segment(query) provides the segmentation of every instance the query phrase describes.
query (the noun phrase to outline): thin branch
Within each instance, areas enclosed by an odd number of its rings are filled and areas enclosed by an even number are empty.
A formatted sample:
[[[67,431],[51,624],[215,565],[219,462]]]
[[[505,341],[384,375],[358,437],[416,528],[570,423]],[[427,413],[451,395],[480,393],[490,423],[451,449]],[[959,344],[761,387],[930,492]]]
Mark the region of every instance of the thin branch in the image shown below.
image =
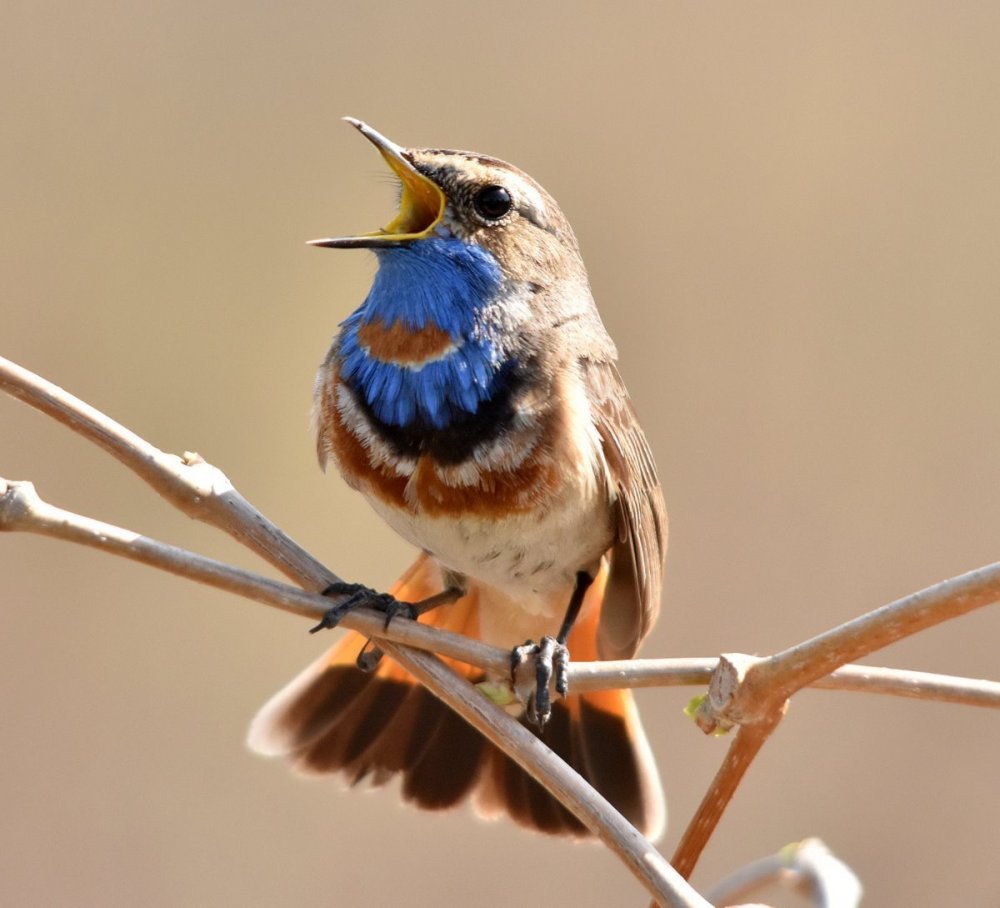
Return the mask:
[[[832,673],[811,683],[811,688],[883,694],[907,698],[945,702],[996,709],[1000,707],[1000,682],[909,670],[860,665],[844,665]]]
[[[318,622],[330,607],[333,600],[150,538],[122,528],[59,508],[41,499],[30,482],[0,479],[0,531],[30,532],[91,547],[266,604],[295,615]],[[366,636],[384,637],[399,643],[437,652],[466,663],[500,671],[509,670],[509,654],[500,649],[448,631],[421,624],[399,617],[386,629],[384,615],[368,609],[357,609],[344,616],[341,624]]]
[[[908,635],[996,600],[1000,594],[1000,565],[991,565],[909,596],[767,659],[738,656],[723,657],[711,675],[710,694],[699,712],[699,723],[706,729],[742,725],[726,759],[689,828],[676,859],[689,873],[747,768],[782,715],[787,697],[805,685],[875,690],[885,693],[996,706],[1000,688],[996,683],[860,667],[834,669]],[[322,589],[338,578],[246,502],[222,473],[193,454],[180,458],[163,452],[65,391],[0,357],[0,388],[60,421],[107,450],[186,514],[227,532],[307,589]],[[707,666],[700,660],[679,660],[684,664],[664,665],[665,660],[649,660],[623,669],[616,665],[571,667],[571,681],[578,690],[596,689],[613,675],[613,686],[704,682]],[[313,617],[336,600],[321,600],[240,571],[240,581],[224,573],[235,569],[207,560],[199,566],[202,581],[262,600],[272,596],[279,608]],[[193,555],[121,530],[121,537],[105,532],[108,526],[95,521],[75,538],[141,561],[159,545],[176,564]],[[379,629],[380,615],[358,613],[344,620],[344,625],[374,636],[432,648],[446,654],[459,643],[442,638],[443,631],[431,631],[435,641],[421,635],[428,629],[399,620],[387,631]],[[45,532],[57,536],[67,524],[63,512],[47,514]],[[493,665],[497,652],[468,653],[470,660]],[[427,686],[445,700],[455,692],[441,689],[432,672]],[[522,752],[525,767],[536,778],[541,770]],[[401,654],[400,647],[388,642],[386,648]],[[426,657],[407,651],[402,658]],[[637,851],[630,860],[645,861]]]
[[[698,859],[714,832],[721,817],[755,757],[780,721],[782,713],[775,713],[771,724],[759,723],[740,727],[719,769],[693,818],[689,823],[676,849],[671,862],[677,871],[686,879],[690,878]]]
[[[862,885],[851,868],[833,854],[820,839],[810,838],[786,847],[776,854],[758,860],[741,869],[712,888],[706,897],[715,905],[732,905],[745,899],[769,885],[778,884],[807,890],[817,908],[856,908],[862,897]]]
[[[164,452],[106,415],[58,386],[0,356],[0,389],[58,421],[111,454],[169,502],[189,516],[223,530],[306,589],[322,590],[340,579],[266,518],[241,495],[222,471],[208,464],[197,454],[187,453],[182,457]]]
[[[508,714],[484,697],[470,684],[433,656],[385,643],[386,652],[447,704],[534,777],[607,845],[611,848],[661,905],[711,907],[708,903],[685,882],[652,844],[624,819],[613,806],[539,739]]]
[[[0,359],[0,386],[48,413],[106,448],[154,488],[193,517],[221,529],[251,548],[305,587],[323,589],[337,578],[245,501],[219,471],[208,468],[210,482],[205,483],[206,464],[199,458],[186,457],[184,461],[168,457],[81,401],[8,361]],[[519,735],[504,742],[504,749],[557,798],[568,791],[566,806],[597,834],[608,842],[662,906],[694,906],[708,908],[708,903],[672,870],[654,846],[622,817],[568,765],[558,760],[545,766],[538,763],[537,739],[522,728]],[[450,672],[433,672],[435,658],[385,641],[386,650],[407,667],[440,699],[461,701],[469,685]],[[514,721],[477,691],[470,701],[477,715],[494,715],[496,722]],[[593,814],[591,805],[605,804],[611,816]],[[117,540],[137,550],[144,547],[134,534],[132,540]],[[50,514],[53,528],[65,523],[59,514]],[[4,498],[19,490],[3,484]],[[140,442],[137,455],[133,457],[134,441]],[[16,517],[24,508],[13,508]]]
[[[1000,682],[909,670],[861,665],[846,665],[810,683],[810,688],[862,692],[925,700],[956,703],[995,709],[1000,708]],[[579,692],[617,688],[653,688],[673,686],[708,685],[719,662],[718,656],[663,659],[637,659],[616,661],[571,663],[569,669],[570,685],[574,691]]]
[[[94,547],[265,603],[297,615],[318,620],[330,605],[328,600],[129,531],[54,507],[39,499],[31,483],[0,481],[0,529],[34,532]],[[725,808],[772,728],[756,723],[741,728],[706,797],[680,843],[674,861],[677,872],[688,877]],[[502,672],[508,663],[507,653],[461,636],[401,619],[386,629],[381,615],[363,609],[344,616],[344,625],[369,636],[377,636],[440,652],[465,662]],[[601,825],[592,788],[582,821],[604,838],[635,872],[636,865],[647,869],[648,859],[630,853],[615,826]],[[654,677],[689,683],[703,683],[707,664],[667,666],[664,660],[646,660],[652,663],[634,679],[648,685]],[[493,724],[487,734],[478,721],[472,723],[526,768],[549,776],[541,782],[569,807],[565,785],[554,782],[547,766],[532,766]],[[621,684],[627,666],[611,664],[603,680],[612,686]],[[600,663],[579,665],[593,690]],[[857,666],[855,672],[844,673],[853,684],[864,684],[866,668]],[[515,723],[507,723],[509,729],[517,726],[522,740],[537,740]],[[454,708],[456,702],[447,690],[434,690]],[[408,668],[412,660],[400,658],[398,649],[390,647],[393,656]],[[459,712],[469,720],[466,709]],[[666,673],[670,667],[680,671]]]
[[[699,708],[695,718],[706,733],[739,725],[742,729],[730,748],[741,752],[731,761],[727,758],[699,806],[673,858],[674,867],[689,876],[749,764],[743,751],[744,732],[752,728],[762,730],[763,738],[751,737],[755,745],[750,761],[777,724],[789,696],[842,665],[937,624],[1000,600],[1000,562],[966,573],[907,596],[765,659],[736,654],[722,657],[710,683],[709,694]]]
[[[658,851],[597,792],[548,747],[431,654],[411,650],[400,643],[411,642],[444,651],[463,661],[494,663],[499,656],[501,670],[509,670],[509,655],[465,637],[402,619],[385,628],[383,615],[361,608],[346,615],[342,624],[369,636],[379,635],[386,652],[529,772],[611,848],[662,905],[684,908],[709,908],[708,903],[678,876]],[[274,606],[292,614],[319,620],[330,606],[330,600],[187,551],[50,505],[39,498],[32,483],[0,480],[0,530],[33,532],[97,548]],[[386,639],[390,634],[398,643]]]
[[[911,594],[776,654],[753,668],[747,680],[750,684],[772,688],[774,697],[787,696],[829,673],[835,668],[868,655],[918,632],[996,602],[1000,599],[1000,563],[994,563],[965,573]]]
[[[65,510],[39,499],[32,483],[0,479],[0,531],[25,531],[86,545],[316,621],[331,604],[330,600],[116,526]],[[875,693],[1000,708],[1000,685],[996,682],[877,667],[846,666],[815,682],[812,687]],[[570,687],[578,692],[626,688],[707,685],[719,660],[715,658],[679,658],[570,663]],[[371,637],[383,638],[449,657],[495,674],[503,674],[509,665],[509,652],[445,630],[417,624],[400,617],[385,629],[383,616],[363,608],[344,617],[342,625]]]

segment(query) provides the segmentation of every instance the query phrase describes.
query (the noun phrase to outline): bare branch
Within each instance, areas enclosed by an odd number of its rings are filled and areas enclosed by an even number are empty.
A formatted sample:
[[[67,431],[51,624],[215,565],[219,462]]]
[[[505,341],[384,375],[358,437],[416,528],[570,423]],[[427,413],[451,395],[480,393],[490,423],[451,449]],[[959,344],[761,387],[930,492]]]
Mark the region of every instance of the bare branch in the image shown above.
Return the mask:
[[[53,506],[38,496],[32,483],[0,479],[0,531],[25,531],[85,545],[263,603],[295,615],[319,621],[332,604],[332,600],[153,539],[134,532]],[[509,667],[509,653],[463,636],[398,617],[386,629],[384,615],[368,609],[357,609],[344,616],[341,625],[368,636],[378,636],[446,655],[466,663],[502,671]]]
[[[383,638],[382,645],[387,653],[542,783],[621,858],[662,905],[708,908],[708,903],[684,882],[651,843],[637,832],[609,803],[544,744],[433,655],[413,651]],[[329,607],[330,599],[305,593],[288,586],[99,521],[59,509],[39,499],[32,483],[0,481],[0,529],[34,532],[98,548],[278,607],[290,613],[318,620]],[[509,667],[509,655],[469,639],[402,619],[385,629],[383,616],[367,610],[357,610],[345,616],[343,624],[368,635],[391,636],[402,641],[428,636],[432,639],[418,641],[428,648],[436,648],[464,661],[491,661],[495,652],[502,660],[502,668]]]
[[[662,905],[707,908],[708,903],[683,882],[653,845],[636,831],[615,809],[547,746],[432,655],[413,651],[398,643],[412,643],[444,652],[463,661],[509,668],[509,654],[467,638],[400,618],[385,629],[383,615],[362,608],[346,615],[342,624],[367,635],[382,637],[382,645],[390,655],[540,781],[616,853]],[[33,532],[97,548],[274,606],[291,613],[318,621],[330,606],[330,600],[114,526],[60,509],[41,500],[30,482],[12,482],[0,479],[0,530]]]
[[[691,889],[652,844],[633,827],[598,793],[539,739],[435,657],[385,643],[386,652],[541,783],[593,832],[612,849],[654,896],[657,904],[668,906],[702,906],[709,908],[709,903]]]
[[[909,595],[765,659],[757,660],[746,667],[743,679],[726,701],[713,708],[718,719],[742,724],[754,721],[756,716],[773,710],[778,703],[842,665],[867,655],[922,630],[996,602],[1000,597],[1000,563],[995,563],[963,574]]]
[[[908,698],[946,702],[997,709],[1000,705],[1000,682],[917,671],[860,665],[844,665],[829,675],[812,682],[810,687],[814,688],[882,694]]]
[[[332,600],[308,594],[284,584],[110,524],[60,509],[40,499],[31,483],[0,479],[0,531],[25,531],[83,544],[248,598],[318,622]],[[877,667],[846,666],[811,685],[818,688],[860,691],[1000,708],[1000,685],[996,682]],[[578,692],[635,687],[708,685],[719,660],[715,658],[679,658],[570,663],[570,685]],[[342,625],[361,633],[444,655],[488,671],[502,673],[509,664],[509,652],[448,631],[413,623],[400,616],[386,629],[381,615],[361,609],[343,619]]]
[[[902,598],[766,659],[739,654],[723,655],[714,673],[708,695],[699,708],[695,719],[706,733],[739,725],[741,729],[730,748],[730,753],[698,808],[675,853],[673,863],[685,876],[689,876],[750,762],[779,721],[789,696],[854,658],[859,658],[929,627],[995,602],[1000,596],[1000,564],[993,564],[961,575]],[[746,734],[751,728],[759,733]]]
[[[747,768],[782,716],[788,696],[807,685],[884,693],[993,707],[1000,705],[1000,683],[843,664],[925,628],[990,603],[1000,597],[1000,565],[990,565],[916,593],[769,658],[733,655],[717,660],[648,660],[571,666],[571,684],[579,691],[615,687],[702,683],[711,677],[710,694],[699,711],[698,720],[705,730],[741,725],[722,767],[685,834],[675,859],[679,870],[689,874]],[[189,516],[224,530],[307,589],[323,589],[338,578],[246,502],[222,473],[192,453],[180,458],[163,452],[67,392],[0,357],[0,388],[46,413],[107,450]],[[30,484],[0,483],[0,529],[23,529],[93,545],[314,619],[335,603],[109,525],[63,512],[38,500]],[[386,631],[382,616],[360,610],[344,619],[345,626],[387,641],[385,647],[404,663],[415,658],[426,670],[430,657],[400,648],[399,644],[427,648],[485,668],[500,669],[507,664],[507,652],[400,619]],[[559,798],[565,793],[539,778],[546,773],[527,753],[510,753]],[[448,703],[456,695],[449,681],[428,673],[428,687]],[[603,837],[613,835],[598,817],[582,812],[580,818]],[[647,860],[643,848],[627,851],[626,861],[632,869]]]
[[[846,665],[810,683],[810,688],[863,692],[1000,709],[1000,682],[916,671],[863,665]],[[633,688],[708,685],[719,662],[718,656],[662,659],[638,659],[615,661],[570,663],[569,675],[572,688],[578,692],[616,688]]]
[[[209,467],[210,483],[203,482],[206,464],[199,458],[174,459],[162,453],[73,396],[5,360],[0,360],[0,386],[62,421],[111,452],[168,499],[196,518],[227,532],[306,587],[323,589],[337,578],[239,496],[221,473]],[[570,767],[558,759],[539,765],[540,741],[521,727],[502,743],[503,749],[556,797],[565,799],[566,806],[597,834],[609,843],[661,905],[708,907],[708,903],[671,869],[659,852]],[[492,717],[501,729],[518,723],[452,672],[434,671],[435,665],[445,667],[434,657],[386,641],[383,646],[434,694],[448,702],[466,702],[461,714]],[[57,536],[62,529],[66,539],[103,546],[132,558],[126,550],[137,552],[150,549],[143,537],[132,534],[102,534],[103,526],[96,521],[71,524],[58,509],[46,512],[47,506],[34,495],[35,522]],[[16,500],[8,509],[12,526],[24,521],[32,509],[24,504],[35,493],[30,484],[2,484],[3,498]],[[219,569],[222,564],[203,564],[205,579],[220,580],[217,585],[245,595],[245,585],[231,576],[221,581]],[[297,605],[279,585],[274,583],[276,597],[283,597],[290,611],[297,612]],[[167,555],[177,562],[184,561],[182,549]],[[334,603],[326,599],[324,610]]]
[[[835,856],[820,839],[810,838],[786,847],[776,854],[760,859],[741,869],[712,888],[707,897],[715,905],[733,905],[769,885],[778,884],[806,890],[817,908],[856,908],[862,897],[862,885],[851,868]]]
[[[308,589],[321,590],[340,579],[269,521],[238,492],[227,477],[196,454],[186,453],[183,458],[162,451],[106,415],[58,386],[0,356],[0,389],[55,419],[108,452],[147,483],[159,494],[190,517],[224,530],[287,576]]]
[[[671,861],[676,870],[686,879],[690,877],[699,858],[750,765],[782,717],[783,712],[774,713],[772,724],[758,723],[741,727],[727,752],[723,762],[684,833]]]

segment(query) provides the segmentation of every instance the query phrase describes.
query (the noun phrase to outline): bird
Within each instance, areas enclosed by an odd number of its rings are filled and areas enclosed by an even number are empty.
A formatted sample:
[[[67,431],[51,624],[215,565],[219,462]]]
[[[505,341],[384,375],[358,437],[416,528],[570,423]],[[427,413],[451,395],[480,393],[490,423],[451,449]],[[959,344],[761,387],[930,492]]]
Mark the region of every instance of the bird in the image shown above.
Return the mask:
[[[385,596],[357,584],[339,584],[327,592],[349,595],[349,603],[382,606],[390,619],[399,609],[420,621],[511,650],[512,678],[526,660],[537,665],[537,684],[516,685],[511,710],[612,803],[639,831],[655,840],[666,826],[663,786],[629,689],[575,693],[566,687],[567,660],[631,659],[658,617],[667,534],[666,512],[654,460],[617,367],[617,350],[599,316],[574,231],[553,198],[529,175],[498,158],[467,151],[399,146],[360,120],[344,118],[374,145],[399,183],[398,214],[375,232],[311,241],[317,247],[371,249],[378,264],[365,301],[342,322],[315,379],[314,418],[320,464],[332,463],[395,532],[420,550],[416,560]],[[439,811],[470,800],[481,817],[506,817],[537,831],[582,839],[590,834],[583,824],[520,767],[355,632],[349,632],[266,703],[250,725],[249,747],[264,755],[285,757],[303,774],[337,773],[350,784],[382,785],[399,776],[402,798],[422,808]],[[453,666],[476,684],[511,684],[455,662]],[[333,626],[345,610],[334,608],[321,626]]]

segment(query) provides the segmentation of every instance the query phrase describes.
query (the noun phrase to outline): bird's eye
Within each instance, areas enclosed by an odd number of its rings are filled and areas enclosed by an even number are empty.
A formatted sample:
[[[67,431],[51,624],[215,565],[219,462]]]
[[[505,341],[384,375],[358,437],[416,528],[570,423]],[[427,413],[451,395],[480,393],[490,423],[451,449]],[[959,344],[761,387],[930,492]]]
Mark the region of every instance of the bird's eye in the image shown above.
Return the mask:
[[[474,206],[477,213],[483,218],[490,221],[499,220],[511,210],[513,203],[509,192],[501,186],[491,185],[480,189],[474,198]]]

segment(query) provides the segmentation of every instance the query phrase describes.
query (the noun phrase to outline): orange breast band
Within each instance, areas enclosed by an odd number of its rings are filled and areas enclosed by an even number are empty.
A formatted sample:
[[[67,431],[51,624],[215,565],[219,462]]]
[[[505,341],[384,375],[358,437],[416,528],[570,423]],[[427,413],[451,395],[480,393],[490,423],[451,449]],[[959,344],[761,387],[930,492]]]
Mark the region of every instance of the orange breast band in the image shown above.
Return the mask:
[[[402,364],[418,364],[440,357],[455,345],[448,332],[432,324],[413,330],[406,327],[398,320],[387,326],[380,318],[358,327],[357,340],[372,357],[381,361]]]

